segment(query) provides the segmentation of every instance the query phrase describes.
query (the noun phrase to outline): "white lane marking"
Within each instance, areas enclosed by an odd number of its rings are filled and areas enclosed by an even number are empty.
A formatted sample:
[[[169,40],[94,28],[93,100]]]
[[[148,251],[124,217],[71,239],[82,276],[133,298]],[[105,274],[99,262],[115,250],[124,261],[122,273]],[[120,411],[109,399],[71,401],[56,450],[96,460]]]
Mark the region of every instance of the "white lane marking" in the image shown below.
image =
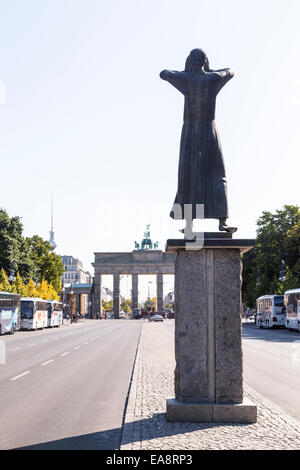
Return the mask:
[[[30,373],[32,371],[28,370],[30,371],[27,371],[21,374],[10,379],[12,381],[14,381]]]
[[[15,351],[20,350],[20,347],[16,347],[18,348],[11,349],[10,351]]]
[[[54,361],[54,359],[50,359],[52,360],[49,360],[41,364],[41,366],[44,366]]]
[[[88,341],[87,341],[83,343],[84,345],[88,344]]]
[[[32,343],[27,346],[30,347],[31,347],[35,345],[35,343]]]
[[[76,350],[80,348],[80,346],[77,346],[72,349],[75,350]]]
[[[89,341],[95,341],[95,338],[93,338]]]
[[[61,356],[64,356],[70,353],[70,351],[68,351],[66,352],[61,354]]]

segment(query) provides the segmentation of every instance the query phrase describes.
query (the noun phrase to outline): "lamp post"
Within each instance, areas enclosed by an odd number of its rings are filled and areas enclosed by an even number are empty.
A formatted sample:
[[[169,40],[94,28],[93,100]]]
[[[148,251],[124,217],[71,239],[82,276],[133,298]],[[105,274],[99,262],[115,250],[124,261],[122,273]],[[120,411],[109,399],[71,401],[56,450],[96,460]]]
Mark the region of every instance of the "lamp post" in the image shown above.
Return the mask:
[[[11,284],[13,284],[14,283],[16,279],[15,272],[15,260],[13,259],[11,259],[10,264],[10,273],[8,279]]]
[[[281,260],[281,268],[279,274],[279,281],[281,282],[285,280],[286,278],[286,269],[284,260]]]
[[[73,293],[74,295],[73,286],[73,282],[71,282],[70,293],[70,298],[72,299],[71,302],[72,305],[70,315],[70,323],[73,323]]]
[[[62,290],[61,288],[62,296],[62,323],[64,323],[64,317],[65,301],[65,288],[63,284],[62,285]]]
[[[257,287],[260,286],[261,282],[261,272],[259,268],[257,271],[257,276],[256,285]]]

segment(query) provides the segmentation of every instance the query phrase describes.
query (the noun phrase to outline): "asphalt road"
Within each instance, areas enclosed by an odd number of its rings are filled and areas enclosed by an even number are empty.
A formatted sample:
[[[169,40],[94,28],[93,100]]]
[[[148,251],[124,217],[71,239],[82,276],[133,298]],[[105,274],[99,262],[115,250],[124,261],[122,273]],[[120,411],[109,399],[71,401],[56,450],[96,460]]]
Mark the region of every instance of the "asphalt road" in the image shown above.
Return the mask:
[[[300,333],[288,331],[287,329],[257,329],[254,324],[244,322],[243,327],[244,374],[244,380],[253,388],[286,410],[295,418],[300,419]]]
[[[36,332],[17,332],[14,336],[6,335],[0,337],[0,347],[5,345],[6,353],[6,365],[0,365],[0,449],[26,448],[31,449],[119,449],[122,430],[122,421],[142,322],[134,320],[85,320],[79,323]]]

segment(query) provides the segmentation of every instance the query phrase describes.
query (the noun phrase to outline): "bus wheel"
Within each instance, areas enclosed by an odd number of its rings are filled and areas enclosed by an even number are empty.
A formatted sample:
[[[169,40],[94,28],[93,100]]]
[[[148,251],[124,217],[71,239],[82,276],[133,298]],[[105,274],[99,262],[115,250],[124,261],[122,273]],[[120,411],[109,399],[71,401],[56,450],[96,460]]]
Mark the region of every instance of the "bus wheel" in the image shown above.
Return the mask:
[[[13,324],[11,328],[10,334],[13,335],[15,331],[15,328]]]
[[[270,328],[269,321],[268,319],[266,322],[266,328],[270,329],[268,328]]]
[[[0,337],[2,334],[2,327],[0,323]]]

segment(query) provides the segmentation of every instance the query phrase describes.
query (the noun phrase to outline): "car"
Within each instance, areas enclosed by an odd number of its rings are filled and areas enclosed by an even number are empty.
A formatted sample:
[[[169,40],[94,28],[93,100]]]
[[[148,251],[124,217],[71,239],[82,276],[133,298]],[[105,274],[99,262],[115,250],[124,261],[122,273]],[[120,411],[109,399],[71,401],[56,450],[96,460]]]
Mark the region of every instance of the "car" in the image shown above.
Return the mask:
[[[248,320],[253,321],[255,320],[255,317],[252,315],[248,317]]]
[[[149,317],[149,321],[152,322],[152,321],[155,322],[161,322],[159,321],[163,322],[164,320],[163,316],[161,315],[153,315]]]

